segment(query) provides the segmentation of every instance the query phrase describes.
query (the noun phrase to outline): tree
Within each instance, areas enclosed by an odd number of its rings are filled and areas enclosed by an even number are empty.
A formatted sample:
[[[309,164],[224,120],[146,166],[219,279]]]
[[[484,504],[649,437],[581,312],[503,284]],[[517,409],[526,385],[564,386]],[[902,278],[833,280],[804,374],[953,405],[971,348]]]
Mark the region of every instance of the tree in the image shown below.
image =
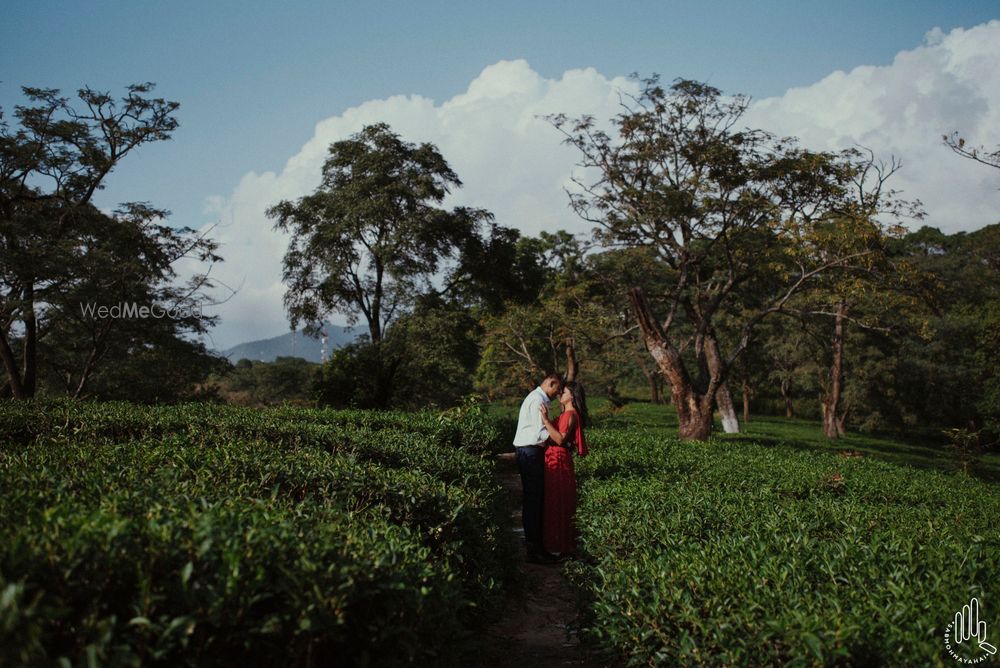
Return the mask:
[[[820,281],[816,289],[791,301],[787,318],[763,323],[754,337],[774,361],[773,379],[782,383],[785,396],[803,400],[804,413],[823,417],[823,402],[830,397],[835,368],[839,366],[843,384],[836,411],[826,410],[838,432],[850,423],[863,431],[904,429],[912,439],[916,429],[940,440],[941,428],[962,428],[985,442],[999,434],[1000,403],[996,390],[1000,374],[992,360],[1000,310],[1000,224],[974,231],[947,235],[928,227],[888,241],[884,256],[867,271],[840,272],[837,282]],[[843,304],[840,337],[836,334],[837,304]],[[833,364],[839,338],[842,365]]]
[[[654,293],[661,293],[669,282],[669,275],[663,271],[663,266],[645,246],[604,249],[587,257],[586,267],[594,293],[593,298],[599,301],[607,314],[615,314],[613,319],[606,316],[605,320],[614,323],[614,329],[604,334],[605,341],[611,345],[601,345],[600,358],[607,382],[615,387],[632,382],[636,376],[647,384],[651,403],[662,403],[662,390],[665,379],[660,369],[654,364],[650,364],[640,330],[632,322],[627,297],[630,286],[642,283]]]
[[[472,378],[479,356],[477,341],[478,323],[468,310],[442,300],[438,294],[420,296],[413,310],[395,319],[388,327],[382,340],[376,343],[364,338],[335,351],[328,362],[321,367],[312,387],[320,403],[340,407],[377,408],[411,408],[455,405],[472,391]]]
[[[976,147],[970,147],[964,138],[960,136],[958,132],[954,132],[950,135],[942,135],[943,142],[957,154],[988,166],[1000,169],[1000,147],[993,151],[988,151],[984,146]]]
[[[977,310],[979,317],[977,321],[979,331],[972,336],[982,346],[976,350],[976,356],[982,363],[979,369],[989,369],[990,379],[985,382],[984,394],[975,402],[988,427],[995,435],[1000,435],[1000,379],[995,371],[995,364],[987,351],[996,350],[997,336],[997,325],[1000,321],[1000,308],[996,301],[981,303],[972,310]],[[967,141],[956,132],[951,135],[943,136],[944,143],[958,154],[993,168],[1000,169],[1000,147],[993,151],[988,151],[985,147],[967,148]],[[981,264],[995,270],[998,265],[996,249],[997,226],[989,226],[976,233],[984,238],[986,251],[982,253]],[[974,432],[975,418],[968,423],[974,426],[970,430]]]
[[[416,295],[429,290],[429,280],[437,273],[444,259],[452,256],[481,223],[493,217],[484,210],[457,207],[450,211],[438,207],[451,189],[462,183],[432,143],[414,144],[405,142],[384,123],[366,126],[348,139],[331,144],[322,172],[322,180],[315,192],[294,202],[283,201],[266,211],[268,216],[277,220],[275,228],[293,234],[284,259],[284,279],[289,287],[284,300],[293,329],[302,321],[312,335],[330,312],[346,314],[351,325],[364,317],[372,344],[380,342],[389,323],[411,306]]]
[[[114,363],[95,366],[84,392],[74,394],[78,386],[72,384],[66,393],[81,398],[95,398],[103,400],[125,400],[137,403],[158,404],[214,398],[210,389],[202,384],[214,373],[218,373],[228,366],[228,361],[205,349],[204,344],[177,337],[165,337],[157,341],[115,351]],[[52,387],[58,387],[59,378],[52,380]],[[55,370],[54,365],[46,364],[45,368]],[[46,355],[45,359],[52,360],[54,356]]]
[[[929,310],[921,340],[905,340],[897,353],[898,401],[909,411],[921,417],[925,424],[965,429],[972,434],[985,430],[983,439],[1000,437],[1000,370],[995,361],[997,334],[1000,329],[1000,224],[993,224],[975,231],[946,235],[933,228],[925,227],[907,236],[901,243],[910,260],[927,279],[912,292],[923,300]]]
[[[144,205],[131,204],[109,216],[94,210],[90,225],[80,219],[74,231],[87,241],[73,268],[73,277],[47,306],[49,323],[39,341],[40,366],[54,382],[48,383],[50,389],[60,389],[73,398],[114,395],[112,379],[126,377],[101,371],[110,363],[124,367],[124,359],[138,354],[149,363],[145,371],[154,376],[168,371],[153,364],[167,358],[149,353],[153,348],[180,357],[191,351],[189,361],[175,360],[168,365],[175,369],[185,364],[195,370],[208,355],[203,345],[180,340],[185,336],[203,334],[219,317],[205,315],[204,304],[211,303],[206,292],[211,285],[206,276],[195,276],[185,284],[176,283],[175,262],[186,257],[217,261],[215,243],[185,228],[175,229],[159,223],[167,214]],[[130,313],[103,317],[96,311],[101,305],[149,305],[148,317]],[[101,378],[91,393],[90,383],[95,374]],[[120,391],[127,394],[129,382]]]
[[[366,409],[384,409],[390,406],[394,387],[392,381],[401,360],[397,357],[383,354],[384,341],[375,343],[365,340],[357,340],[332,352],[328,361],[321,368],[313,387],[319,404],[337,407],[350,407]]]
[[[810,289],[790,300],[786,307],[789,311],[796,311],[804,323],[819,317],[828,321],[827,331],[833,329],[827,347],[827,371],[820,380],[821,395],[820,400],[824,435],[830,439],[843,437],[850,407],[846,403],[845,368],[850,366],[846,358],[850,353],[845,346],[850,328],[858,329],[887,336],[900,334],[916,328],[911,325],[919,319],[920,304],[911,294],[910,286],[923,280],[904,256],[893,256],[891,248],[893,240],[903,237],[904,227],[887,229],[866,217],[832,218],[817,230],[817,249],[824,253],[839,254],[866,251],[857,261],[837,272],[828,272],[817,277]],[[890,165],[875,165],[877,183],[882,184],[899,166],[895,162]],[[863,380],[865,370],[855,364],[855,381]],[[862,387],[855,387],[852,393],[856,397]]]
[[[537,239],[522,236],[518,230],[490,223],[483,234],[471,234],[462,241],[458,259],[440,293],[441,297],[482,314],[497,314],[503,311],[506,303],[529,304],[537,300],[551,275],[544,249]]]
[[[209,380],[207,385],[229,403],[263,406],[285,403],[310,404],[312,399],[310,392],[321,366],[297,357],[279,357],[272,362],[253,361],[241,358],[234,366],[227,362]]]
[[[430,405],[441,407],[456,405],[473,390],[473,377],[479,358],[478,336],[479,324],[469,311],[459,306],[445,302],[434,294],[420,300],[415,309],[392,324],[384,341],[397,364],[392,381],[391,405],[414,409]]]
[[[579,380],[586,377],[588,385],[608,380],[608,374],[601,368],[608,355],[611,342],[623,336],[620,318],[595,299],[587,285],[556,287],[536,303],[521,305],[511,303],[505,311],[485,318],[481,343],[483,351],[477,379],[480,389],[489,396],[520,394],[548,373],[561,373],[564,377]]]
[[[641,284],[630,290],[629,298],[649,352],[670,383],[682,439],[704,439],[710,436],[716,391],[726,381],[735,360],[746,349],[754,327],[768,314],[780,311],[789,298],[823,272],[845,266],[868,251],[831,254],[813,252],[814,227],[832,216],[874,218],[875,213],[887,213],[881,189],[854,191],[855,180],[866,171],[860,152],[816,153],[797,148],[793,139],[778,139],[761,130],[735,129],[750,102],[743,95],[725,99],[717,88],[693,81],[678,80],[666,91],[655,76],[642,81],[641,94],[623,102],[623,112],[612,121],[619,137],[615,141],[588,116],[571,121],[561,114],[549,119],[582,154],[580,166],[598,175],[594,181],[574,180],[579,190],[571,194],[571,204],[582,218],[599,226],[596,232],[605,244],[649,247],[672,274],[669,293],[659,296],[667,316],[657,319]],[[757,292],[758,307],[740,313],[731,344],[726,351],[719,343],[717,315],[740,292]],[[671,328],[683,317],[694,332],[693,351],[699,374],[689,372]]]
[[[156,223],[167,214],[143,204],[126,204],[109,217],[95,208],[91,201],[113,169],[132,151],[146,143],[168,139],[175,128],[177,103],[148,97],[153,83],[131,85],[120,101],[86,87],[78,91],[80,106],[74,106],[55,89],[22,88],[32,105],[15,107],[18,128],[12,130],[0,115],[0,355],[7,378],[3,392],[22,399],[35,396],[39,375],[39,353],[48,337],[77,339],[81,351],[67,384],[71,394],[80,395],[108,348],[108,339],[130,325],[122,320],[74,322],[85,297],[92,300],[120,295],[141,296],[143,305],[171,307],[203,297],[201,291],[212,286],[206,274],[195,276],[186,288],[167,288],[174,275],[170,265],[185,256],[208,262],[218,261],[214,243],[186,228],[174,229]],[[183,329],[201,331],[211,320],[175,324],[174,333]],[[53,344],[48,351],[63,350]]]
[[[482,354],[477,380],[480,389],[490,396],[520,394],[547,373],[560,373],[568,379],[581,380],[590,386],[607,389],[610,395],[618,381],[633,371],[634,326],[628,328],[628,312],[620,306],[625,286],[620,277],[643,271],[645,257],[642,252],[620,251],[586,254],[586,245],[564,231],[543,235],[530,244],[540,250],[544,259],[546,290],[532,303],[508,303],[506,309],[483,317]]]

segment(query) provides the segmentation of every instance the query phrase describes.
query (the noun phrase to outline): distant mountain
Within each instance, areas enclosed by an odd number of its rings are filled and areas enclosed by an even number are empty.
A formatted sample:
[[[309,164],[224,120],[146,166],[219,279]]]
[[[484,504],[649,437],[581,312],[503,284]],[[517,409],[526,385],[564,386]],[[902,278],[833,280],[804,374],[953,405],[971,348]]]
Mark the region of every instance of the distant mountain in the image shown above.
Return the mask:
[[[233,364],[243,358],[256,361],[273,362],[277,357],[297,357],[316,363],[321,362],[322,341],[305,335],[299,330],[275,337],[239,344],[222,352]],[[333,351],[355,340],[362,332],[361,328],[327,325],[328,340],[327,347],[328,354]]]

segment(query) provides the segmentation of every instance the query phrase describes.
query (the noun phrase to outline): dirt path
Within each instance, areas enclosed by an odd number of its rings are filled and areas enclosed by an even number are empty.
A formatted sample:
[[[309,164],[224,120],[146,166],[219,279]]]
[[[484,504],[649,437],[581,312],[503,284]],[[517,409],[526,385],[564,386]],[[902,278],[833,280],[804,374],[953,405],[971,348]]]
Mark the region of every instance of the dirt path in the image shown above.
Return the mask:
[[[574,630],[577,615],[575,596],[564,576],[562,564],[544,565],[521,562],[526,581],[523,597],[509,597],[502,620],[487,629],[480,665],[495,667],[506,666],[528,668],[551,666],[597,668],[603,664],[594,660],[580,645]],[[517,469],[514,453],[504,453],[497,457],[497,475],[504,488],[508,491],[515,535],[512,539],[517,540],[520,559],[524,559],[523,532],[521,521],[521,484]]]

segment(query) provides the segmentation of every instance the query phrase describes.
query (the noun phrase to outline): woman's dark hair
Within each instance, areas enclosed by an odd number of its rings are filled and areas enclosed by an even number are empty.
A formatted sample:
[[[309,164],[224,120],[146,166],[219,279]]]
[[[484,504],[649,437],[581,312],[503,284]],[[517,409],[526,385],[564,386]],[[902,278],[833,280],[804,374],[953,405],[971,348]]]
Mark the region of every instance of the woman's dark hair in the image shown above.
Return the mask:
[[[575,381],[569,381],[564,384],[564,389],[569,389],[572,395],[572,403],[579,416],[581,428],[589,425],[589,415],[587,410],[585,390],[582,384]]]

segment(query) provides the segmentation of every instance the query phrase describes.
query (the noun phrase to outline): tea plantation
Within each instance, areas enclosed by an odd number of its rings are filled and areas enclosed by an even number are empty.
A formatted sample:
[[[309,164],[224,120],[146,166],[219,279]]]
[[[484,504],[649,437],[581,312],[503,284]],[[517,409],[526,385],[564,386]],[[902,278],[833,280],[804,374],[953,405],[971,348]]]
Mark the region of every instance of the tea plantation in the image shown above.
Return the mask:
[[[439,414],[278,408],[257,410],[202,404],[144,407],[124,403],[2,402],[0,411],[0,665],[212,666],[431,665],[467,664],[483,624],[498,617],[505,593],[518,588],[520,559],[510,538],[508,508],[495,475],[493,455],[510,448],[510,410],[491,408],[507,421],[472,407]],[[661,408],[627,406],[624,411],[597,410],[597,423],[587,432],[592,454],[578,461],[580,552],[564,569],[579,594],[584,637],[604,665],[805,666],[841,665],[956,666],[944,648],[944,628],[973,596],[981,600],[990,643],[1000,642],[1000,486],[937,468],[934,452],[924,452],[924,468],[909,467],[900,453],[873,441],[862,456],[843,457],[836,448],[777,436],[718,437],[707,443],[678,443]],[[954,648],[961,656],[978,657],[975,642]]]
[[[568,575],[582,589],[588,610],[585,633],[604,650],[608,665],[810,665],[933,666],[958,665],[946,651],[943,633],[955,614],[975,596],[984,605],[990,643],[1000,638],[1000,487],[958,474],[888,463],[875,456],[842,457],[834,450],[810,449],[776,439],[770,444],[720,437],[708,443],[679,443],[664,429],[624,426],[643,421],[625,414],[589,431],[593,454],[577,463],[583,559],[568,564]],[[987,656],[973,641],[952,649],[970,658]]]
[[[378,665],[447,663],[479,618],[488,617],[514,568],[504,502],[488,456],[509,440],[496,421],[471,412],[439,415],[293,409],[253,410],[204,405],[144,408],[127,404],[39,404],[4,402],[0,408],[0,665]]]

